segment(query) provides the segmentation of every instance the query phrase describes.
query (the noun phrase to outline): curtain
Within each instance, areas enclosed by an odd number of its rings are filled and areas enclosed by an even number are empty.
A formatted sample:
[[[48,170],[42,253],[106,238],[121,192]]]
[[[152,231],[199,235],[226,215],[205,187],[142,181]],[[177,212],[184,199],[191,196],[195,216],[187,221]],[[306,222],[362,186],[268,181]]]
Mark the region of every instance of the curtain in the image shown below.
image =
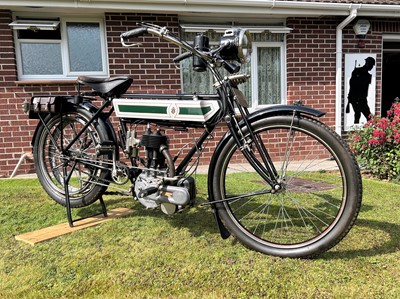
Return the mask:
[[[281,103],[281,57],[280,48],[276,47],[258,47],[257,52],[258,62],[257,66],[258,70],[258,104],[261,105],[276,104]]]

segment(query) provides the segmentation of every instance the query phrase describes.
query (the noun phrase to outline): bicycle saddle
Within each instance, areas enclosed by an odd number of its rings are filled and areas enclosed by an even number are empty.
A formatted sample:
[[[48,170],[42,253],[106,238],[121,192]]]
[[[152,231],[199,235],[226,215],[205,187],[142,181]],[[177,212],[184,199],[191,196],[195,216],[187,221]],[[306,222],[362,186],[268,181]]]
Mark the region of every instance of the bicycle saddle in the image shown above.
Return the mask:
[[[79,76],[77,80],[78,84],[86,85],[90,87],[94,90],[98,92],[101,96],[110,97],[115,97],[119,96],[124,93],[125,93],[132,83],[133,79],[129,77],[123,77],[103,78],[83,76]]]

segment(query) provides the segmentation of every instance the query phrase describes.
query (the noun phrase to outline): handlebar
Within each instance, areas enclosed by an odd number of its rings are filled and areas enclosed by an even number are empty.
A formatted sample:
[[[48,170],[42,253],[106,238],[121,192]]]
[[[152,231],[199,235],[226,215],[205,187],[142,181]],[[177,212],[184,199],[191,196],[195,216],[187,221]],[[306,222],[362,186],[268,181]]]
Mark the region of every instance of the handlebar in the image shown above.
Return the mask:
[[[183,60],[193,56],[192,52],[185,52],[181,54],[174,58],[173,61],[174,63],[178,63]]]
[[[122,45],[127,47],[132,46],[139,45],[137,44],[125,44],[130,38],[142,36],[148,33],[162,38],[180,47],[186,51],[178,56],[172,61],[178,62],[184,59],[188,58],[193,55],[198,56],[209,62],[213,62],[214,59],[210,53],[201,51],[195,48],[188,43],[184,41],[170,33],[167,28],[152,24],[142,22],[144,23],[138,23],[139,27],[121,34],[120,36]]]
[[[173,63],[177,63],[192,56],[196,56],[201,58],[206,62],[210,64],[222,66],[230,73],[234,73],[239,72],[240,66],[231,63],[223,59],[217,54],[221,52],[220,51],[229,46],[229,43],[225,43],[221,45],[217,48],[209,51],[203,51],[191,45],[187,42],[172,34],[166,27],[162,27],[154,24],[142,22],[143,23],[137,23],[141,27],[122,33],[120,36],[122,45],[126,47],[135,46],[141,44],[139,43],[127,44],[126,42],[131,38],[138,37],[142,36],[146,34],[151,34],[157,36],[182,48],[186,52],[184,52],[173,59]]]
[[[121,34],[120,36],[123,41],[127,41],[129,38],[142,36],[148,32],[147,28],[143,27],[140,27],[126,32]]]

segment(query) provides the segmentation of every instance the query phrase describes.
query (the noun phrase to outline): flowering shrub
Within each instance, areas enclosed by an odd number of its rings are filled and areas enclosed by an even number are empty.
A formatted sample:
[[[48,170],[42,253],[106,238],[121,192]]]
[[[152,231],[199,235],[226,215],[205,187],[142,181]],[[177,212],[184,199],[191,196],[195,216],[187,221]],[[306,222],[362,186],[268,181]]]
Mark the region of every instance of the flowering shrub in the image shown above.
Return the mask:
[[[365,124],[362,130],[352,132],[350,135],[350,145],[360,164],[368,170],[375,176],[381,179],[400,180],[400,102],[396,101],[388,112],[388,116],[386,118],[380,117],[374,117]]]

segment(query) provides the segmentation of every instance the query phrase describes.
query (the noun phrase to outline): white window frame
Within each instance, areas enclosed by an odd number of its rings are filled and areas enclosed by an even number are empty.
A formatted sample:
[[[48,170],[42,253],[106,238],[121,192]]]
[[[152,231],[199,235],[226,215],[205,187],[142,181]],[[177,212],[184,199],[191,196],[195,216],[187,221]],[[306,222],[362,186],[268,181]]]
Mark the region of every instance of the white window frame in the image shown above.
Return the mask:
[[[104,17],[101,16],[97,17],[72,17],[60,15],[60,24],[61,40],[51,40],[29,39],[19,39],[17,29],[14,29],[14,36],[16,57],[18,76],[18,80],[72,80],[81,75],[85,75],[103,77],[108,77],[109,75],[108,56],[106,40],[105,23]],[[101,71],[70,72],[70,65],[68,49],[67,30],[67,22],[82,23],[99,23],[101,55],[103,70]],[[61,54],[63,74],[59,75],[24,75],[23,71],[21,51],[21,43],[60,43],[61,47]],[[31,15],[16,13],[15,16],[27,18],[34,18],[36,19],[41,18],[46,19],[46,15]]]
[[[258,109],[262,109],[271,106],[283,104],[287,104],[287,96],[286,63],[286,51],[285,42],[252,42],[251,67],[250,77],[251,91],[251,102],[252,100],[250,111],[254,111]],[[271,47],[280,49],[280,60],[281,74],[280,79],[281,87],[280,94],[281,102],[274,104],[259,104],[258,99],[258,68],[256,67],[258,64],[258,58],[257,51],[258,47],[263,48]],[[181,71],[181,89],[184,90],[184,80],[183,71]],[[210,42],[210,46],[214,46],[219,43]]]
[[[265,108],[271,106],[282,104],[286,104],[287,102],[286,65],[286,52],[285,41],[281,42],[252,42],[251,67],[251,80],[252,88],[251,86],[252,104],[251,109],[254,110]],[[275,48],[280,48],[281,74],[280,78],[281,86],[281,95],[280,93],[281,102],[274,104],[267,104],[263,105],[258,102],[258,67],[258,60],[257,49],[260,48],[269,48],[267,47]]]

